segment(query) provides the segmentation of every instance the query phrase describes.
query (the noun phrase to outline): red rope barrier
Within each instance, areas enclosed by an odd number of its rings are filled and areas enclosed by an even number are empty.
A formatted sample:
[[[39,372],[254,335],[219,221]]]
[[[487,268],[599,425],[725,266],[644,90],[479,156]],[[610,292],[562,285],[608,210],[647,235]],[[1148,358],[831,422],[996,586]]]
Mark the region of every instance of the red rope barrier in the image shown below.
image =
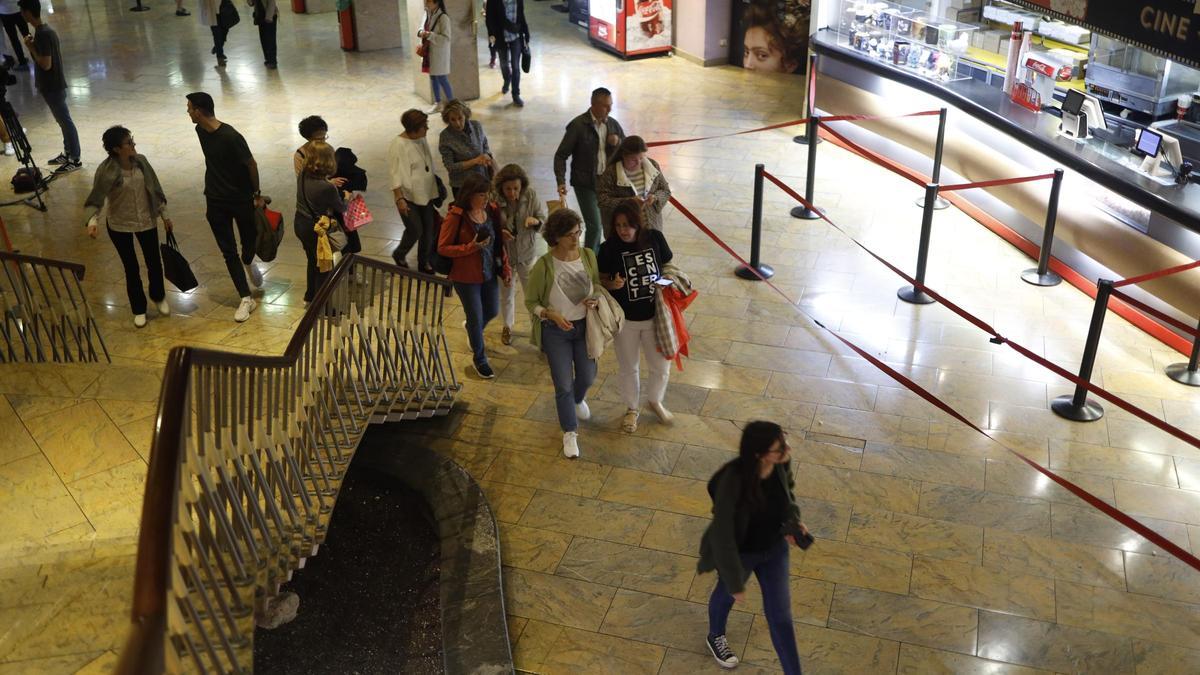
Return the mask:
[[[1138,284],[1177,273],[1200,267],[1200,259],[1193,262],[1176,266],[1137,276],[1114,282],[1112,288],[1119,288],[1127,285]]]
[[[646,142],[647,148],[658,147],[702,141],[755,133],[770,130],[803,124],[807,123],[809,118],[789,121],[772,125],[733,133],[683,139],[663,141]]]
[[[1131,306],[1164,322],[1174,327],[1195,339],[1199,334],[1196,329],[1140,301],[1135,299],[1121,291],[1114,288],[1111,294],[1112,296],[1120,299]]]
[[[1084,501],[1200,572],[1200,559],[1121,511],[1070,481],[1043,467],[1019,452],[1001,444],[985,430],[972,422],[951,406],[915,382],[803,311],[789,296],[768,279],[760,274],[674,197],[669,200],[682,214],[721,248],[752,271],[796,311],[823,329],[888,376],[939,409],[996,443],[1034,469]],[[967,319],[1018,351],[1057,370],[1062,369],[997,334],[988,324],[946,301],[933,291],[920,285],[852,237],[847,236],[857,245],[906,279]],[[845,235],[843,230],[774,177],[764,171],[764,176],[779,186]],[[1200,439],[1193,439],[1195,445],[1200,448]],[[1079,380],[1067,372],[1067,379]],[[1131,405],[1137,413],[1146,413]]]
[[[998,179],[958,184],[952,184],[939,186],[939,192],[946,192],[966,189],[991,187],[1029,182],[1054,178],[1054,173],[1005,179]]]
[[[821,123],[843,121],[876,121],[888,119],[898,119],[914,117],[931,116],[936,116],[940,115],[940,110],[930,110],[926,111],[896,115],[844,115],[824,116],[820,118]]]
[[[866,159],[923,187],[927,184],[926,178],[898,165],[894,166],[883,161],[872,152],[848,139],[821,121],[820,127],[854,152]]]

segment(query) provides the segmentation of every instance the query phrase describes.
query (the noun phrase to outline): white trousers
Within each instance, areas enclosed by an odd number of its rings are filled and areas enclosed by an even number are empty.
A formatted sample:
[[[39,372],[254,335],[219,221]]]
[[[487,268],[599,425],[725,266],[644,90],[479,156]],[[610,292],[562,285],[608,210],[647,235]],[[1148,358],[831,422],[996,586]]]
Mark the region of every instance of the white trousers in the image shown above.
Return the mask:
[[[640,399],[639,363],[641,354],[645,355],[648,369],[647,388],[647,401],[662,403],[668,383],[671,363],[657,351],[654,322],[652,319],[641,321],[625,321],[621,330],[615,337],[615,349],[618,362],[620,393],[628,409],[640,409]]]
[[[501,314],[504,326],[511,329],[514,324],[516,296],[516,284],[505,284],[501,281],[500,286]],[[512,266],[513,274],[519,280],[523,294],[525,291],[530,270],[530,266],[517,264]]]

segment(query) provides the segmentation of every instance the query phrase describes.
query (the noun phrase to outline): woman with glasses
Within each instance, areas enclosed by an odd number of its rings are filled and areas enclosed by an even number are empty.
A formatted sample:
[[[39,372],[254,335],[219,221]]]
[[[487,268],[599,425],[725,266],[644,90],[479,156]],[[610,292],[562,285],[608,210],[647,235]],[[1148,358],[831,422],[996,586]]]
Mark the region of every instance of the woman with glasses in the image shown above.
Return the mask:
[[[149,295],[161,316],[170,315],[170,307],[165,298],[165,290],[157,227],[157,221],[161,218],[166,232],[172,232],[172,222],[166,215],[166,198],[155,173],[147,158],[137,153],[135,142],[129,130],[121,126],[113,126],[102,134],[102,144],[108,156],[96,169],[92,190],[84,204],[91,214],[87,222],[87,232],[93,239],[97,236],[99,225],[103,223],[122,263],[134,326],[140,328],[146,325],[147,298],[143,288],[134,243],[135,238],[142,251],[148,275]]]
[[[426,138],[428,130],[428,116],[420,110],[410,109],[400,117],[404,131],[393,139],[388,154],[391,185],[396,206],[405,228],[401,240],[391,256],[398,266],[408,268],[407,256],[416,243],[418,248],[417,257],[419,271],[428,274],[435,273],[430,259],[436,245],[435,215],[436,209],[433,203],[439,196],[431,151]]]
[[[316,141],[328,143],[328,126],[323,118],[316,116],[310,116],[301,120],[298,126],[299,133],[306,140],[306,144],[297,149],[293,156],[293,166],[296,176],[303,174],[306,159],[304,152],[307,142]],[[346,246],[341,250],[341,254],[359,253],[362,249],[360,236],[356,230],[347,230],[343,232],[346,237]],[[335,175],[328,180],[337,188],[343,189],[348,193],[365,190],[365,182],[361,185],[349,185],[347,177]],[[335,158],[344,149],[340,149],[335,152]]]
[[[580,245],[583,222],[578,213],[561,207],[550,215],[543,226],[543,237],[551,248],[532,267],[526,287],[526,307],[531,313],[531,342],[546,354],[554,384],[557,416],[563,433],[563,454],[570,459],[580,455],[577,437],[578,421],[591,418],[585,395],[596,376],[596,362],[588,357],[586,338],[586,312],[597,305],[595,294],[600,287],[596,257],[593,251]]]
[[[648,150],[644,140],[639,136],[629,136],[622,141],[618,149],[610,158],[606,170],[597,178],[596,187],[597,199],[601,215],[601,222],[607,225],[611,222],[612,213],[617,205],[627,200],[633,200],[641,208],[643,221],[649,229],[663,231],[662,211],[669,201],[671,194],[669,185],[657,162],[645,156]],[[612,232],[606,232],[605,237],[611,236]]]
[[[784,430],[774,422],[752,421],[743,428],[738,457],[724,465],[709,481],[708,489],[713,501],[713,519],[702,537],[698,572],[718,571],[718,579],[708,603],[709,620],[708,649],[722,668],[733,668],[739,663],[726,638],[726,620],[735,602],[745,603],[745,583],[752,572],[757,577],[770,636],[783,671],[788,675],[801,675],[801,666],[792,623],[789,580],[789,544],[797,545],[795,532],[805,539],[809,536],[793,494],[794,483],[790,467],[790,449]]]

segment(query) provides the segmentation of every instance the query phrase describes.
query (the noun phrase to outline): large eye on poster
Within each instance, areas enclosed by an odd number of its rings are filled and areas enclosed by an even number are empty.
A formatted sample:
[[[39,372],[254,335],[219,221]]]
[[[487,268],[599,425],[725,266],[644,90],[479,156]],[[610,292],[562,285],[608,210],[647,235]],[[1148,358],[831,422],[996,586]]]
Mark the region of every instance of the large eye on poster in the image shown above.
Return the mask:
[[[803,73],[806,67],[810,20],[810,0],[736,0],[733,5],[733,29],[730,41],[729,63],[760,72],[783,73]]]

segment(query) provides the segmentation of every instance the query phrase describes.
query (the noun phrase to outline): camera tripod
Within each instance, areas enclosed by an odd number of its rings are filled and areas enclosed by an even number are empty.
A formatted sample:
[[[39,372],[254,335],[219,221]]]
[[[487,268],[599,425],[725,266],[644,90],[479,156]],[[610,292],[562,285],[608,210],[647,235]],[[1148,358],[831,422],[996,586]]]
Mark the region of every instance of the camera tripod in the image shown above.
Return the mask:
[[[44,212],[48,210],[41,195],[49,190],[49,183],[54,174],[48,177],[43,175],[32,158],[32,149],[15,110],[5,97],[0,96],[0,119],[8,132],[18,160],[27,172],[34,176],[35,186],[32,195],[5,202],[0,202],[0,206],[23,204]]]

